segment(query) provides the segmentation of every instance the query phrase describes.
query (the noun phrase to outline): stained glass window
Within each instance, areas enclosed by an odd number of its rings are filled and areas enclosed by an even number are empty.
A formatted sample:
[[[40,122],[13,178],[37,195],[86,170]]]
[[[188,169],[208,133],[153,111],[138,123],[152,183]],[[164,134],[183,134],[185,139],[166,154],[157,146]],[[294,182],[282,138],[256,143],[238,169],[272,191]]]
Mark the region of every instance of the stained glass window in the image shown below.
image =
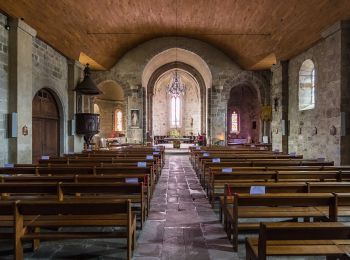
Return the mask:
[[[234,111],[231,116],[231,132],[234,133],[238,133],[239,131],[239,117],[237,112],[235,111]]]
[[[115,113],[114,118],[115,116],[115,125],[114,130],[117,131],[122,131],[123,129],[123,114],[120,110],[116,110]]]
[[[180,127],[180,115],[181,107],[180,97],[171,96],[171,126],[174,127]]]

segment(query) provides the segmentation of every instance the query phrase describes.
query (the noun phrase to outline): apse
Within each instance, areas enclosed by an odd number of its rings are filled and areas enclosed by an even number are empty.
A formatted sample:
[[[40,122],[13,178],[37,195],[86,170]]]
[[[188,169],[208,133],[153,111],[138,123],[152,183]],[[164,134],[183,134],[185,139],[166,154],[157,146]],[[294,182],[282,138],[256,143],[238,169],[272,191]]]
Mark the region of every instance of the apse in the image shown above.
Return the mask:
[[[261,110],[261,104],[257,92],[251,85],[243,84],[233,87],[230,92],[230,97],[228,102],[227,113],[227,139],[229,144],[234,143],[251,143],[259,142],[260,138],[260,132],[261,122],[260,116]]]
[[[126,110],[124,100],[124,92],[122,87],[118,85],[115,81],[110,80],[102,82],[98,85],[99,89],[104,93],[94,99],[94,106],[97,110],[93,109],[100,114],[100,131],[99,136],[105,138],[124,137],[126,129]]]
[[[196,135],[201,132],[201,105],[199,85],[195,78],[191,74],[184,70],[172,69],[161,75],[155,83],[153,97],[153,113],[152,111],[153,118],[152,122],[153,126],[153,136],[167,136],[173,130],[177,130],[182,136]],[[185,86],[185,93],[177,99],[174,99],[171,94],[169,94],[167,90],[175,71],[177,70],[178,75]]]

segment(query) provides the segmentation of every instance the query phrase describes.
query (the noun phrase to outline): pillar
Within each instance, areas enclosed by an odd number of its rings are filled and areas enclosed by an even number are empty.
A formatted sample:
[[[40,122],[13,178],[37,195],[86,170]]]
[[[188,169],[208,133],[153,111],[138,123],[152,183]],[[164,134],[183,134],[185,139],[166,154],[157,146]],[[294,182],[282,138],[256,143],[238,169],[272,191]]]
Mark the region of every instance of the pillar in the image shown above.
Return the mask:
[[[28,25],[22,20],[15,18],[11,18],[9,21],[10,26],[9,39],[9,80],[10,84],[9,101],[9,113],[17,113],[17,137],[10,138],[9,145],[9,162],[16,163],[32,163],[32,94],[33,72],[32,63],[33,39],[36,35],[36,31]],[[28,130],[28,134],[23,133],[22,130],[26,126]]]

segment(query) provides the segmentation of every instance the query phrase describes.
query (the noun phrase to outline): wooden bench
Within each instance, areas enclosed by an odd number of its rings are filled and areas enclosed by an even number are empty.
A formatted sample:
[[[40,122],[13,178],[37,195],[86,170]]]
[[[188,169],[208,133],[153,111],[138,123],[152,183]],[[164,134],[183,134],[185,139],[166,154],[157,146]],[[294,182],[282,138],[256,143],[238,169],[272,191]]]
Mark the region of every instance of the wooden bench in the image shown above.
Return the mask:
[[[324,222],[320,223],[260,223],[259,237],[254,237],[246,238],[246,260],[265,260],[270,256],[325,256],[329,259],[349,259],[350,245],[350,227],[341,223],[333,222]]]
[[[74,239],[101,238],[126,238],[127,242],[127,259],[131,259],[133,250],[136,242],[136,219],[131,210],[131,204],[130,200],[76,200],[72,201],[65,201],[61,202],[55,201],[22,201],[16,202],[15,209],[13,213],[13,220],[12,225],[15,229],[14,233],[15,259],[23,259],[23,242],[28,241]],[[39,232],[43,228],[56,228],[69,227],[122,227],[124,231],[111,230],[107,232],[99,231],[94,232],[74,231],[54,231],[51,229],[44,232]]]
[[[241,194],[233,194],[233,206],[228,215],[227,222],[227,232],[230,240],[232,237],[233,247],[237,252],[238,244],[238,237],[239,231],[257,230],[259,226],[257,222],[251,222],[239,223],[239,219],[267,219],[277,218],[281,219],[302,218],[309,220],[311,218],[323,219],[329,221],[336,221],[337,217],[337,213],[336,196],[330,193],[310,193],[306,194],[300,193],[276,193],[274,194],[257,195]],[[329,210],[327,212],[321,211],[316,207],[323,207]]]
[[[296,160],[288,159],[260,159],[254,160],[255,159],[251,160],[239,161],[225,162],[215,163],[211,162],[206,164],[206,168],[203,169],[203,171],[198,172],[200,181],[203,186],[207,185],[208,176],[212,171],[209,169],[212,167],[220,167],[221,169],[226,168],[230,168],[234,170],[232,171],[237,171],[236,167],[253,167],[257,166],[271,168],[269,167],[286,166],[332,166],[334,162],[321,162],[310,160],[304,160],[294,159]]]
[[[133,204],[133,208],[140,216],[140,224],[141,230],[149,209],[148,206],[149,204],[145,195],[143,183],[133,184],[129,183],[63,183],[0,183],[0,190],[1,200],[38,200],[36,199],[45,200],[56,200],[60,201],[76,199],[84,199],[97,198],[101,200],[113,198],[116,199],[129,199]]]
[[[147,213],[149,210],[148,206],[147,199],[144,195],[144,188],[143,183],[131,184],[133,183],[59,183],[58,188],[58,197],[60,201],[64,201],[68,199],[76,199],[77,194],[79,197],[79,199],[95,198],[100,199],[103,201],[107,198],[122,199],[126,199],[130,200],[133,206],[133,210],[140,213],[140,219],[141,229],[143,228],[143,224],[146,218]],[[136,211],[136,207],[139,207],[140,209]]]

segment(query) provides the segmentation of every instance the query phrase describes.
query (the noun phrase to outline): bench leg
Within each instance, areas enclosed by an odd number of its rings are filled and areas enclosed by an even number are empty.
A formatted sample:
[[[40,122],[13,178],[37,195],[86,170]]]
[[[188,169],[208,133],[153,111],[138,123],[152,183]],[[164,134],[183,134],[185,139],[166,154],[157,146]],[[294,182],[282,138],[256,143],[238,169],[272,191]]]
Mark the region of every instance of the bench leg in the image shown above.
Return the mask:
[[[127,240],[127,259],[130,260],[131,260],[132,254],[132,248],[133,240],[132,235],[133,237],[133,233],[130,229]]]
[[[245,246],[246,252],[246,260],[257,260],[258,258],[258,256],[256,256],[250,245],[248,241],[248,238],[246,238]]]
[[[32,250],[35,251],[39,249],[40,245],[40,239],[34,239],[32,242]],[[35,227],[34,230],[35,233],[39,233],[40,232],[40,228],[39,227]]]
[[[15,221],[14,240],[14,259],[17,260],[23,260],[23,246],[21,238],[23,234],[25,231],[23,226],[24,222],[23,216],[18,213],[18,210],[16,206],[14,217],[15,217]]]

